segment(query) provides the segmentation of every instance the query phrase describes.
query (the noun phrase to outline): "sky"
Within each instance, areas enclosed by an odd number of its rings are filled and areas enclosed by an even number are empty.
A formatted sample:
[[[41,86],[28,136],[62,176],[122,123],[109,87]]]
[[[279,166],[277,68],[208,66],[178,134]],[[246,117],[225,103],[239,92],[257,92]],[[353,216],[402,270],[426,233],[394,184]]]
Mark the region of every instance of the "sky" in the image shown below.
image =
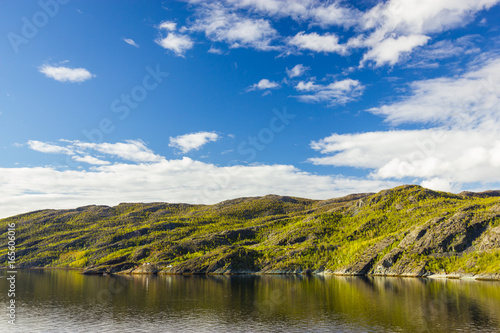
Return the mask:
[[[436,190],[459,192],[465,190],[479,191],[500,188],[500,0],[359,0],[355,1],[283,0],[223,0],[145,1],[51,0],[29,1],[0,0],[0,218],[34,210],[70,208],[92,204],[113,205],[123,202],[178,202],[210,204],[237,197],[273,194],[324,199],[355,193],[373,192],[403,184],[417,184]]]

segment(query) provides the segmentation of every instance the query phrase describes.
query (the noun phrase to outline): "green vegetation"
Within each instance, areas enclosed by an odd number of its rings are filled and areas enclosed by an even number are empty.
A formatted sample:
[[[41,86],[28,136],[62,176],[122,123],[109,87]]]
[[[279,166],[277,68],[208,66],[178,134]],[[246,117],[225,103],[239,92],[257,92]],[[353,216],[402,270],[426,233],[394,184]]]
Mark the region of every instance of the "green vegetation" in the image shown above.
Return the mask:
[[[210,206],[199,205],[155,203],[147,204],[121,204],[115,207],[89,206],[71,210],[43,210],[0,220],[0,227],[6,230],[8,223],[16,223],[16,247],[17,265],[21,267],[60,267],[87,268],[88,272],[232,273],[251,272],[274,273],[328,271],[347,274],[418,275],[443,273],[500,274],[500,194],[496,192],[453,194],[433,191],[417,186],[402,186],[374,194],[361,194],[321,201],[271,195],[262,197],[234,199]],[[7,266],[7,240],[5,236],[0,242],[0,265]]]

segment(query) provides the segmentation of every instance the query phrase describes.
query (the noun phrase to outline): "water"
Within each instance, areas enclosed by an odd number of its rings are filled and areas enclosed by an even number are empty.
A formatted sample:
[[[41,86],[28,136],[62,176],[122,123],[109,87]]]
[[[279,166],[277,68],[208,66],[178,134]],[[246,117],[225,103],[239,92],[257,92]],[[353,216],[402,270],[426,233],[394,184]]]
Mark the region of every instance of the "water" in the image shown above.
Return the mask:
[[[0,279],[0,332],[189,332],[500,332],[500,282],[414,279],[410,278],[386,278],[279,276],[84,276],[75,271],[47,270],[18,271],[16,286],[16,327],[7,323],[8,288],[5,278]]]

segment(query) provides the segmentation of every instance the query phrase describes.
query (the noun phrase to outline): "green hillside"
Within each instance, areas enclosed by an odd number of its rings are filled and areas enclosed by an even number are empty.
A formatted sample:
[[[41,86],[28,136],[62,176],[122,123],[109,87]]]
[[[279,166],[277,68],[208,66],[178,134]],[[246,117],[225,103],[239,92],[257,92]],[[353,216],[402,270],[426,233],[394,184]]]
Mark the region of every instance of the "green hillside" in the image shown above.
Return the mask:
[[[271,273],[306,273],[321,272],[360,275],[370,274],[423,276],[432,273],[485,274],[500,277],[500,191],[455,194],[433,191],[417,186],[402,186],[374,194],[357,194],[335,199],[321,201],[271,195],[225,201],[215,205],[197,205],[158,203],[121,204],[115,207],[91,206],[68,210],[42,210],[0,220],[1,230],[7,230],[7,223],[16,223],[16,254],[18,267],[68,267],[85,269],[86,273],[240,273],[250,272]],[[0,240],[0,266],[7,266],[7,232]]]

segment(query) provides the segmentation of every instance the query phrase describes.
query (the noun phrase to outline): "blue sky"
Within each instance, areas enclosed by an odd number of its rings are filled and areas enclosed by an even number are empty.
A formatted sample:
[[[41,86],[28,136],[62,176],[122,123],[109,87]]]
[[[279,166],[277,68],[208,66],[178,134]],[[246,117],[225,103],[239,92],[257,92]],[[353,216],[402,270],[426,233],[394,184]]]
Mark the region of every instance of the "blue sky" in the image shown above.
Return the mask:
[[[497,188],[500,163],[499,107],[500,93],[500,0],[370,0],[346,1],[286,0],[89,1],[85,0],[0,1],[0,217],[37,209],[153,201],[211,203],[236,197],[276,194],[324,199],[356,192],[371,192],[409,182],[452,192]]]

